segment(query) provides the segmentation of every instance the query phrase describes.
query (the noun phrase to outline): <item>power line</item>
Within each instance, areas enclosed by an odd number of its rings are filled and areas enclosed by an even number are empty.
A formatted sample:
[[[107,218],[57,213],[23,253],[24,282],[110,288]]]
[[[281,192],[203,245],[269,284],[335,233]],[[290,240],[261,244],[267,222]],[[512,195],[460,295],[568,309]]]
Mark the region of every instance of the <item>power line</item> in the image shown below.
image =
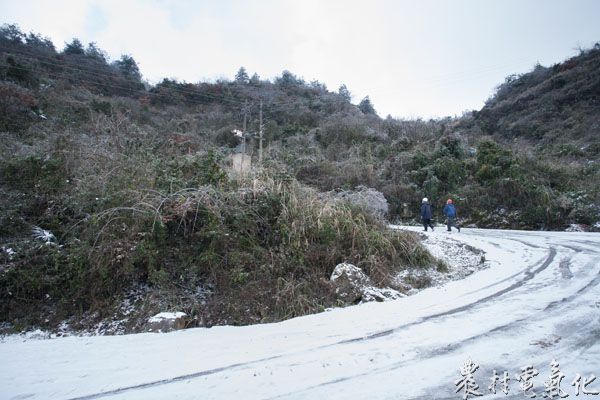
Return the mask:
[[[81,72],[84,74],[114,79],[116,74],[110,74],[103,70],[96,68],[87,68],[83,69],[68,65],[66,62],[62,63],[58,59],[11,49],[3,48],[0,45],[0,51],[5,51],[24,56],[31,60],[38,61],[40,58],[48,61],[40,61],[43,63],[66,69],[73,71]],[[181,93],[193,95],[226,102],[235,103],[240,106],[244,104],[244,100],[235,100],[208,93],[204,93],[180,87],[171,87],[168,89]],[[292,105],[297,106],[298,102],[297,100],[291,100],[287,101],[281,101],[271,102],[266,106],[269,107],[283,105]],[[113,85],[112,86],[123,89],[124,88]],[[152,92],[146,91],[146,94],[151,94]],[[104,86],[110,87],[111,85],[104,84]],[[191,83],[184,83],[190,85],[196,85]],[[71,77],[65,77],[65,79],[71,79]],[[335,93],[329,92],[330,93],[335,95]],[[181,85],[183,83],[177,83]],[[258,99],[253,100],[258,101]]]
[[[0,46],[0,51],[8,52],[27,57],[29,60],[38,61],[42,59],[41,63],[55,66],[60,68],[67,69],[89,75],[97,76],[103,78],[109,78],[114,79],[119,73],[107,73],[105,69],[94,68],[90,67],[85,69],[72,66],[67,64],[67,60],[61,63],[60,59],[11,49],[4,48]],[[204,93],[181,87],[169,87],[168,89],[180,93],[203,97],[226,102],[235,103],[241,106],[245,100],[236,100],[208,93]],[[288,105],[297,104],[298,102],[294,100],[287,101],[271,102],[270,105]],[[199,84],[175,82],[179,85],[194,85],[199,86]],[[114,87],[123,89],[124,87],[121,86],[102,84],[108,87]],[[65,79],[72,79],[72,77],[64,76]],[[146,90],[145,94],[154,94]],[[12,68],[20,68],[13,65]],[[19,69],[29,70],[23,67]],[[96,83],[92,81],[87,81],[90,83]]]
[[[10,52],[16,54],[28,57],[31,60],[39,61],[41,59],[52,60],[50,61],[41,61],[41,63],[51,65],[65,69],[78,72],[89,75],[96,76],[100,78],[109,78],[114,79],[118,74],[116,71],[113,75],[97,68],[78,68],[64,63],[56,62],[59,61],[48,57],[34,55],[30,53],[18,52],[11,49]],[[232,99],[228,99],[224,97],[195,91],[183,88],[168,88],[177,91],[181,93],[185,93],[197,96],[201,96],[222,101],[233,101]],[[124,88],[124,87],[111,84],[102,84],[108,87]],[[24,67],[12,66],[10,67],[29,71],[29,69]],[[67,76],[61,76],[65,79],[73,79],[73,77]],[[146,94],[156,94],[149,91],[145,91]],[[244,102],[240,100],[236,103],[241,104]],[[97,83],[97,82],[86,80],[90,83]],[[1,48],[0,46],[0,51],[5,51]],[[46,74],[50,74],[47,70]]]
[[[48,71],[44,73],[50,78],[83,84],[87,84],[109,88],[118,89],[136,96],[136,98],[144,96],[163,98],[166,93],[139,90],[126,86],[105,83],[90,79]],[[249,99],[241,100],[237,100],[215,95],[172,87],[167,89],[182,94],[189,94],[195,97],[202,97],[211,100],[226,103],[236,106],[241,106]],[[288,101],[272,102],[266,105],[271,109],[272,114],[288,111],[293,111],[298,110],[299,102],[295,100]],[[191,98],[187,98],[185,102],[195,104],[205,104],[204,102]],[[28,67],[10,66],[14,69],[18,69],[26,71],[31,71]],[[114,75],[103,75],[103,77],[114,78]],[[74,70],[85,72],[85,70],[72,68]],[[257,101],[261,101],[258,99],[251,99]]]

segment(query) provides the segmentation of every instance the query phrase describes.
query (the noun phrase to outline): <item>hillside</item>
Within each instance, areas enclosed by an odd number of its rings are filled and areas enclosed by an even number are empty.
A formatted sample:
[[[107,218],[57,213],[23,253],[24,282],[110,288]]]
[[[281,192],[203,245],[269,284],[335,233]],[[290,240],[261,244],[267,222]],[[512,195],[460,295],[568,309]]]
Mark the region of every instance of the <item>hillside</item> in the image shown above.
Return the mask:
[[[333,93],[317,81],[308,83],[287,70],[272,82],[240,68],[234,81],[188,83],[166,79],[155,85],[145,83],[133,57],[126,55],[112,62],[94,43],[84,47],[77,39],[58,52],[51,41],[37,34],[23,34],[16,26],[6,25],[0,31],[0,320],[17,330],[31,325],[53,327],[65,321],[77,329],[88,329],[105,320],[119,321],[124,331],[137,331],[148,317],[161,310],[184,310],[189,316],[188,327],[275,321],[352,303],[338,299],[329,278],[337,263],[350,262],[363,269],[376,286],[404,292],[423,284],[416,278],[422,270],[447,268],[426,251],[415,234],[388,231],[380,210],[389,221],[416,222],[421,197],[430,197],[439,223],[441,208],[448,196],[454,198],[465,226],[562,230],[575,223],[585,229],[600,229],[600,174],[597,151],[597,114],[585,111],[597,106],[597,85],[592,78],[588,94],[581,76],[597,77],[598,48],[588,51],[550,70],[566,83],[550,91],[549,75],[533,84],[528,74],[508,80],[482,110],[458,119],[406,120],[378,117],[368,97],[354,105],[345,86]],[[571,125],[569,135],[578,139],[576,151],[560,152],[552,140],[535,142],[525,131],[503,129],[530,114],[514,106],[524,95],[535,111],[537,103],[562,98],[561,122],[572,118],[582,123]],[[532,112],[528,123],[543,127],[554,113]],[[240,158],[243,141],[231,131],[243,129],[247,130],[246,153]],[[260,163],[258,133],[263,122],[264,156]],[[560,97],[558,91],[582,91],[578,97]],[[517,146],[507,134],[524,139]]]
[[[497,92],[474,117],[484,133],[508,140],[525,139],[537,147],[543,147],[546,152],[564,154],[570,151],[576,155],[597,157],[600,152],[600,117],[600,44],[565,61],[549,67],[544,67],[538,64],[531,72],[507,77],[505,82],[499,86]]]

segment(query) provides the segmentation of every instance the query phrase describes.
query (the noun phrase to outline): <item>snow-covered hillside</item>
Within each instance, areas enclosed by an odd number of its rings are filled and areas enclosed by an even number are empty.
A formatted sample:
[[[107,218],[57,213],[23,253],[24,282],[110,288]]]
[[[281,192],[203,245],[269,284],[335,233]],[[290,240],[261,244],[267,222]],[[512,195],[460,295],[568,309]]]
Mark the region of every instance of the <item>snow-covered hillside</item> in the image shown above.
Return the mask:
[[[600,372],[600,234],[531,232],[465,229],[460,234],[435,231],[436,243],[456,240],[484,251],[489,268],[472,273],[464,279],[447,283],[395,301],[363,304],[272,324],[241,327],[220,327],[192,329],[165,334],[146,334],[94,337],[71,337],[37,340],[14,336],[4,338],[0,344],[0,399],[276,399],[364,399],[463,398],[464,390],[456,393],[461,367],[469,359],[480,366],[471,377],[485,398],[523,398],[524,394],[517,376],[529,364],[540,372],[531,382],[538,397],[555,382],[573,398],[578,387],[571,385],[577,373],[582,377],[580,391],[583,397],[583,381]],[[488,390],[495,370],[499,378],[494,395]],[[508,374],[508,395],[502,392],[505,370]],[[587,391],[600,390],[600,381],[587,385]],[[549,379],[557,369],[565,375],[564,379]],[[554,359],[560,364],[552,372],[550,364]]]

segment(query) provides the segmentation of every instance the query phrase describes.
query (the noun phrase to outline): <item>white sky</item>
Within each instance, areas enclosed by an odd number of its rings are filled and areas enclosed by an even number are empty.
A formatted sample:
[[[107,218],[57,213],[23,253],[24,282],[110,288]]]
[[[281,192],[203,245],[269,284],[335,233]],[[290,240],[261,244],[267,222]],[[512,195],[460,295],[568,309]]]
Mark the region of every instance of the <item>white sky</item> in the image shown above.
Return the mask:
[[[600,1],[592,0],[428,0],[412,1],[376,0],[366,1],[344,0],[216,0],[212,1],[174,0],[32,0],[22,1],[0,0],[0,23],[17,23],[25,33],[31,31],[50,37],[59,50],[75,36],[85,43],[94,42],[114,60],[122,54],[130,54],[136,59],[145,78],[153,83],[165,77],[194,82],[224,78],[232,79],[240,66],[271,80],[286,68],[307,81],[318,80],[335,92],[342,82],[348,86],[356,103],[368,94],[381,116],[414,117],[430,117],[460,114],[464,110],[479,109],[506,75],[530,71],[536,62],[549,66],[576,54],[578,47],[588,48],[600,40]]]

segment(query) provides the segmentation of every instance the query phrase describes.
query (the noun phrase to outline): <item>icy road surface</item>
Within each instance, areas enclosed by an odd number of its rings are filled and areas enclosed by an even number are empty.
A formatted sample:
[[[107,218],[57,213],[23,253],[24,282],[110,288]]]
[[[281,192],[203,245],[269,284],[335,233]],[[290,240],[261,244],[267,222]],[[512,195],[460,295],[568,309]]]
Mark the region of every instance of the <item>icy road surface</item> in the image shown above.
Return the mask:
[[[514,375],[530,364],[540,372],[532,381],[537,398],[542,398],[544,382],[550,379],[550,362],[555,358],[564,376],[560,387],[575,399],[575,387],[570,385],[578,372],[583,377],[600,376],[600,235],[587,233],[560,233],[462,229],[462,233],[452,233],[451,237],[484,250],[491,267],[439,288],[431,288],[409,297],[386,303],[371,303],[294,319],[280,323],[243,327],[218,327],[186,330],[167,334],[143,334],[107,337],[71,337],[41,340],[26,340],[19,336],[5,337],[0,344],[0,399],[402,399],[433,398],[461,399],[453,382],[460,378],[459,369],[469,357],[480,366],[473,377],[485,399],[525,398]],[[508,396],[499,390],[494,396],[488,389],[494,369],[500,377],[506,370],[510,376]],[[599,391],[600,383],[598,379],[586,388]],[[428,235],[449,235],[441,229]],[[581,394],[578,398],[600,398]]]

